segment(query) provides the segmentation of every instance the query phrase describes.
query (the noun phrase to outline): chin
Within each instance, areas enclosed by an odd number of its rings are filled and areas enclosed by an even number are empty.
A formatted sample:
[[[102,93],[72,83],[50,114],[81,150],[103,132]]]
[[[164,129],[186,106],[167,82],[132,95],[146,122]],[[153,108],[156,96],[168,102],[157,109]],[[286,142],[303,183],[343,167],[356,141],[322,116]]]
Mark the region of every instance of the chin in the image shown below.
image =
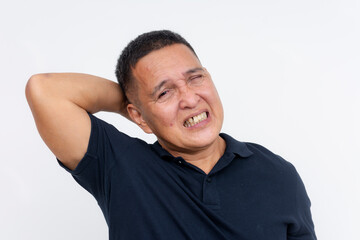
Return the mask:
[[[210,145],[218,138],[219,134],[219,132],[211,132],[213,133],[201,134],[188,138],[187,139],[186,145],[194,147],[199,148],[205,147]]]

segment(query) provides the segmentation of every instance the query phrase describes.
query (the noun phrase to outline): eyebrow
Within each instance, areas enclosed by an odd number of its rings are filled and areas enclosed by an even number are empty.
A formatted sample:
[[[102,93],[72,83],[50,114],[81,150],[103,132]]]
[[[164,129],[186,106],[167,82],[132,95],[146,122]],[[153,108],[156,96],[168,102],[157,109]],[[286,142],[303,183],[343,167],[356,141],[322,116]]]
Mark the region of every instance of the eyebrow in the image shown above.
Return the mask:
[[[199,71],[204,71],[204,69],[200,67],[196,67],[198,68],[194,68],[189,70],[185,72],[185,75],[191,74]]]
[[[152,90],[151,96],[154,96],[166,83],[170,81],[169,79],[166,79],[162,81],[157,85],[155,86],[153,92]],[[183,74],[183,75],[187,75],[200,71],[204,71],[204,69],[200,67],[195,67],[197,68],[193,68],[188,70],[184,73]]]

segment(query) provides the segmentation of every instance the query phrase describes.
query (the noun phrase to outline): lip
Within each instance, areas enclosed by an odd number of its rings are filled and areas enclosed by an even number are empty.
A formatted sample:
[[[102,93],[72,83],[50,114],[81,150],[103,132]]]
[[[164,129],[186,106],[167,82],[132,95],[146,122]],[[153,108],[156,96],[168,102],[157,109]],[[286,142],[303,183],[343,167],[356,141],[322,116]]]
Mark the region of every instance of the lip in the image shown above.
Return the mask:
[[[195,125],[190,127],[185,127],[186,129],[190,129],[200,127],[206,124],[210,121],[210,116],[211,118],[209,111],[205,109],[204,109],[202,110],[201,110],[197,112],[186,117],[184,121],[183,122],[183,123],[191,117],[193,117],[199,115],[201,113],[206,112],[207,116],[207,119],[206,119]]]

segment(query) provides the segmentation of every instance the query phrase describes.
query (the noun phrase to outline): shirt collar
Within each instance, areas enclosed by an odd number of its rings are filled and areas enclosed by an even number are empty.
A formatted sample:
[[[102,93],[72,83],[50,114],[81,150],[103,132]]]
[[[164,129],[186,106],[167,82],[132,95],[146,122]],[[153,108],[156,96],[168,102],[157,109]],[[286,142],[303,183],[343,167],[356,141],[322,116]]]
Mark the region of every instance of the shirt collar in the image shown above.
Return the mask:
[[[153,145],[152,143],[152,149],[163,159],[171,159],[175,157],[171,155],[168,151],[163,148],[162,147],[157,140]]]
[[[220,136],[225,140],[226,144],[226,148],[224,154],[224,155],[227,154],[231,153],[244,158],[251,156],[253,154],[247,147],[245,143],[236,140],[230,136],[224,133],[220,133]],[[162,159],[174,159],[174,156],[173,156],[166,150],[160,145],[158,141],[156,141],[153,145],[152,143],[152,148],[157,152]]]
[[[240,157],[248,157],[252,155],[254,153],[250,151],[244,142],[237,141],[237,140],[228,135],[224,133],[220,133],[220,136],[225,140],[226,144],[225,154],[226,153],[232,153],[239,156]]]

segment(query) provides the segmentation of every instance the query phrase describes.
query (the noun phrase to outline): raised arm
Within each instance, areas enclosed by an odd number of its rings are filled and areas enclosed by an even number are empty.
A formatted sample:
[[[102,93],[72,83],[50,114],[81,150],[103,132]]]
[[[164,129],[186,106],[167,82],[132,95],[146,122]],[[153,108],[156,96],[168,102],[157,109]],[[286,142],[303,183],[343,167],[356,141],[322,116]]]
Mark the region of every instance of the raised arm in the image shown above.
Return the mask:
[[[125,104],[122,92],[118,84],[109,80],[91,75],[76,73],[48,73],[46,74],[37,74],[32,76],[27,83],[26,88],[26,97],[34,118],[38,130],[42,138],[46,144],[55,155],[64,165],[73,170],[75,168],[86,152],[90,135],[91,125],[87,112],[94,113],[101,111],[108,111],[118,113],[128,118]]]

